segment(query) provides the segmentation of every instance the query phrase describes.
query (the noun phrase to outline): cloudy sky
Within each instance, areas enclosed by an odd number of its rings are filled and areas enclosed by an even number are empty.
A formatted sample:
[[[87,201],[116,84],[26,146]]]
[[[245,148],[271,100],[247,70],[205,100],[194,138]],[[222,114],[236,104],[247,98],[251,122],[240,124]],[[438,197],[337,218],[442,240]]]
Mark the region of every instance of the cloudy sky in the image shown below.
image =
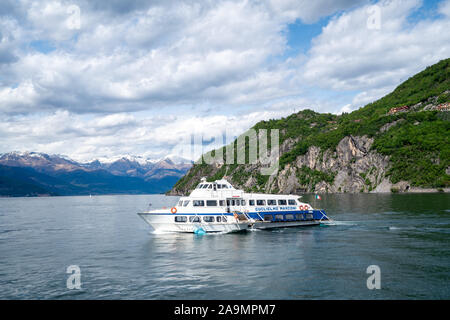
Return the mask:
[[[77,160],[85,161],[95,158],[131,154],[154,158],[179,153],[180,146],[190,142],[192,135],[216,136],[225,131],[238,135],[260,120],[282,117],[306,108],[321,112],[339,113],[353,110],[386,94],[401,82],[428,66],[450,56],[450,0],[423,1],[417,0],[370,1],[360,0],[282,0],[242,1],[196,0],[112,1],[89,0],[51,1],[1,0],[0,8],[0,153],[12,151],[34,151],[67,155]],[[198,156],[200,151],[181,154],[187,158]]]

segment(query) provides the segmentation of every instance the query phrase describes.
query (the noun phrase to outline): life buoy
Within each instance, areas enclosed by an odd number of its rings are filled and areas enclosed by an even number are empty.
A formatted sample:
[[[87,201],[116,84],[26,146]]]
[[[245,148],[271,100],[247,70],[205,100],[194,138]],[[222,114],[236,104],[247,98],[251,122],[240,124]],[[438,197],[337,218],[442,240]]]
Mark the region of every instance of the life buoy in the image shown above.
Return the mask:
[[[171,213],[174,214],[177,212],[177,209],[174,207],[171,208]]]
[[[300,211],[303,211],[303,205],[300,205],[299,207]]]

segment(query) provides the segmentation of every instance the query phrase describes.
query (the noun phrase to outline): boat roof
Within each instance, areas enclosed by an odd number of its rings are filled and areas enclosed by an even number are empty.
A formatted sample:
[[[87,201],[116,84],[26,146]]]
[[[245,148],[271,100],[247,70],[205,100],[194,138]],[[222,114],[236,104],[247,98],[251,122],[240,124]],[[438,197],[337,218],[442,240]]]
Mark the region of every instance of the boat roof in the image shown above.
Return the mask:
[[[301,198],[301,196],[297,195],[270,194],[258,193],[247,193],[242,190],[234,188],[233,185],[224,178],[218,180],[207,182],[206,178],[202,178],[201,181],[191,193],[188,197],[182,197],[185,198],[200,198],[204,199],[208,198],[212,199],[225,198],[231,198],[238,197],[268,199],[281,199],[285,198],[296,199]]]

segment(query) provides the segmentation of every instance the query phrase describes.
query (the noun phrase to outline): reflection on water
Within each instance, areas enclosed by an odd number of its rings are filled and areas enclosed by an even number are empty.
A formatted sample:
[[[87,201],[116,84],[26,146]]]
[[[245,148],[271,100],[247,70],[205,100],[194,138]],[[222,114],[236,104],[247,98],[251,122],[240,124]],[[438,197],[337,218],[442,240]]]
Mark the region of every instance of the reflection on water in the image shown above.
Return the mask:
[[[346,194],[342,195],[325,195],[317,202],[312,195],[305,195],[303,199],[316,207],[325,208],[330,216],[336,220],[334,225],[244,232],[233,234],[218,234],[201,236],[190,234],[153,234],[136,213],[146,209],[151,201],[153,208],[174,205],[178,198],[159,195],[0,199],[0,298],[30,299],[313,299],[386,299],[399,298],[426,299],[430,298],[449,299],[450,255],[448,248],[450,228],[450,196],[446,194]],[[68,290],[66,286],[66,267],[74,264],[80,266],[82,275],[82,290]],[[381,290],[368,290],[366,268],[373,263],[381,267]]]

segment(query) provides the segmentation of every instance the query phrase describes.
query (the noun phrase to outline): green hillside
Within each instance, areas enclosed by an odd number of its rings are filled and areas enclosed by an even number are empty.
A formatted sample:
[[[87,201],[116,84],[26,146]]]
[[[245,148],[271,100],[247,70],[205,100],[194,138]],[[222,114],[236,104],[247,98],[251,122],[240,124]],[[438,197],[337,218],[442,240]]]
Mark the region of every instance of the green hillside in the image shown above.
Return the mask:
[[[317,113],[310,110],[304,110],[281,119],[262,121],[255,125],[253,129],[280,129],[280,146],[288,139],[295,141],[295,145],[280,156],[280,168],[283,169],[287,164],[293,166],[297,157],[305,154],[312,145],[318,147],[323,151],[327,150],[334,151],[341,140],[348,136],[366,136],[374,139],[371,149],[382,155],[389,156],[390,166],[385,176],[394,184],[400,181],[407,181],[414,187],[442,188],[450,186],[450,177],[447,173],[450,166],[450,112],[444,110],[443,104],[450,102],[450,59],[446,59],[424,70],[401,84],[390,94],[351,113],[339,115]],[[264,191],[268,177],[259,175],[259,170],[248,170],[249,165],[227,165],[217,168],[203,164],[197,164],[175,185],[174,190],[184,192],[197,183],[200,176],[206,176],[212,179],[220,178],[226,174],[233,182],[241,186],[252,176],[257,183],[245,189]],[[336,172],[324,172],[307,168],[297,168],[297,177],[301,183],[325,181],[332,183]],[[389,112],[394,108],[405,106],[404,110]],[[381,130],[389,124],[393,125],[387,130]],[[367,190],[371,191],[375,186],[371,185]]]

